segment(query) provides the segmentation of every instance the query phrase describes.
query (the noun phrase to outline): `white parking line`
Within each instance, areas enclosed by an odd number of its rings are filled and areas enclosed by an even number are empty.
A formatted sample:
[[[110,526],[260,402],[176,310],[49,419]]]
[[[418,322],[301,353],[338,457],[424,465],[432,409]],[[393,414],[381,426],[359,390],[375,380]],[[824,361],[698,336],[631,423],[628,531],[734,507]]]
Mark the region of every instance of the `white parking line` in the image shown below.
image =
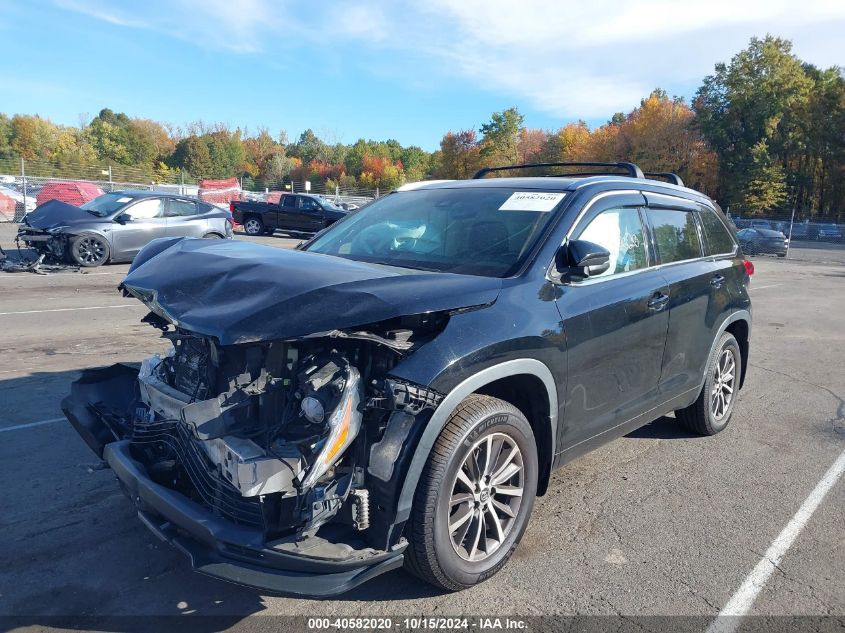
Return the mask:
[[[66,421],[66,417],[56,418],[17,425],[9,427],[0,428],[0,433],[5,432],[18,430],[35,427],[58,422]]]
[[[707,629],[707,633],[732,633],[740,625],[741,617],[748,614],[756,598],[783,557],[805,526],[828,492],[845,472],[845,451],[843,451],[803,503],[797,512],[774,541],[740,587],[720,612],[716,619]]]
[[[135,302],[128,304],[123,304],[100,306],[92,306],[73,308],[47,309],[41,310],[20,311],[14,312],[0,312],[0,316],[45,313],[60,312],[86,310],[93,310],[119,308],[138,307],[143,305]]]
[[[775,287],[778,287],[782,284],[769,284],[771,285],[757,286],[751,286],[750,289],[752,290],[756,290]]]

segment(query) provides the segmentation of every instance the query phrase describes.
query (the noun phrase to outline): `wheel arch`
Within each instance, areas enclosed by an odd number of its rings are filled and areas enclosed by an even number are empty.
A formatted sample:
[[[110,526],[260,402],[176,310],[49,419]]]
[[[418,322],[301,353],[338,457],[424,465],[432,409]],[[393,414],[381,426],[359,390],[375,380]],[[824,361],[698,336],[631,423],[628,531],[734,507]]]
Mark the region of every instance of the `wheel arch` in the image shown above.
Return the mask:
[[[730,332],[737,340],[740,349],[741,359],[740,389],[742,388],[745,379],[748,362],[751,322],[751,313],[746,310],[737,310],[725,319],[720,326],[712,342],[707,358],[711,358],[716,346],[724,332]],[[707,376],[708,367],[706,363],[702,373],[699,389],[703,386]]]
[[[740,389],[743,387],[745,379],[748,364],[750,331],[750,315],[748,320],[741,318],[736,319],[727,324],[724,331],[729,332],[735,337],[739,346],[741,355],[740,360],[741,367],[739,385]]]
[[[408,469],[397,503],[396,523],[406,521],[410,515],[414,494],[421,474],[436,440],[459,404],[468,396],[474,393],[489,395],[509,401],[523,412],[534,430],[540,464],[538,483],[538,495],[545,492],[555,451],[557,428],[558,398],[556,384],[549,368],[543,363],[535,359],[515,359],[486,368],[465,379],[450,391],[434,412],[421,436]],[[534,400],[538,396],[543,396],[539,403]],[[519,393],[519,387],[530,391]]]

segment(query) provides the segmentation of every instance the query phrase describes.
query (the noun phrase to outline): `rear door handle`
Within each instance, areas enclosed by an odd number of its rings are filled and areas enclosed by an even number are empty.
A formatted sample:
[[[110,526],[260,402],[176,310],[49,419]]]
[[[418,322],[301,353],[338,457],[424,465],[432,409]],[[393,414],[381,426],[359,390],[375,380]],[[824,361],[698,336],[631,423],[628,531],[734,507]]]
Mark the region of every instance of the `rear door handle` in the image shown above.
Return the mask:
[[[647,304],[650,309],[659,310],[663,308],[669,300],[670,296],[662,292],[658,291],[652,297]]]
[[[710,283],[713,286],[718,288],[719,287],[724,283],[725,279],[725,277],[721,275],[717,274],[712,277]]]

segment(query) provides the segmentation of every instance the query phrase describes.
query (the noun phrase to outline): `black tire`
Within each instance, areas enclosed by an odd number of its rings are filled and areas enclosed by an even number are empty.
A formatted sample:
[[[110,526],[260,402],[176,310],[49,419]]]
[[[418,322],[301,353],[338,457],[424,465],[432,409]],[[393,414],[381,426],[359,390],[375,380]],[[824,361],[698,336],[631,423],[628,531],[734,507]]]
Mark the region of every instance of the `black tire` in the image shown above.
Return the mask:
[[[249,216],[244,220],[243,229],[247,235],[258,236],[265,232],[265,227],[262,220],[256,216]]]
[[[405,566],[410,572],[434,586],[451,591],[458,591],[479,583],[494,575],[505,565],[523,535],[536,497],[538,470],[537,449],[532,429],[522,413],[509,403],[492,397],[474,394],[464,400],[457,408],[435,442],[416,489],[411,516],[406,531],[410,542],[405,554]],[[504,471],[512,465],[522,469],[498,484],[487,476],[484,491],[462,494],[470,498],[455,506],[453,494],[462,484],[458,483],[459,469],[464,477],[468,471],[463,468],[471,453],[486,455],[491,445],[495,463],[486,471],[495,474],[498,466]],[[449,522],[463,510],[473,515],[460,542],[471,542],[473,533],[484,536],[484,559],[471,560],[481,539],[475,538],[475,546],[464,548],[464,554],[459,554],[449,529]],[[494,504],[507,505],[513,517],[501,521]],[[494,533],[498,525],[504,536],[499,540],[489,538],[487,528]],[[506,460],[515,445],[520,450],[512,460]],[[511,496],[521,483],[522,495]],[[494,549],[488,552],[492,540]],[[501,441],[497,453],[495,447]]]
[[[84,234],[73,237],[70,241],[68,248],[71,259],[79,266],[88,268],[93,267],[97,267],[107,262],[110,256],[110,247],[108,241],[102,236],[95,234]]]
[[[739,346],[734,336],[728,332],[724,332],[721,336],[708,361],[706,378],[700,394],[693,404],[675,412],[676,418],[680,424],[690,431],[702,435],[715,435],[726,428],[733,412],[738,394],[742,371],[741,354]],[[714,413],[714,407],[718,408],[718,404],[714,404],[714,391],[717,385],[717,363],[721,364],[725,353],[732,354],[734,368],[729,402],[725,403],[723,399],[724,410],[721,414]],[[723,388],[722,392],[724,399],[726,393]]]

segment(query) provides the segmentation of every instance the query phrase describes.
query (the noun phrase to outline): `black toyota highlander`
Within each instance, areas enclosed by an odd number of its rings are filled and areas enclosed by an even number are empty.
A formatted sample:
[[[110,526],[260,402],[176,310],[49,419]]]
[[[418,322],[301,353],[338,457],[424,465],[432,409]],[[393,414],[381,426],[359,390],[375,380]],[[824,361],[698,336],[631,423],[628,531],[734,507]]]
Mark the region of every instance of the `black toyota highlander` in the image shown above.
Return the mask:
[[[90,447],[108,463],[148,529],[189,557],[196,571],[279,594],[332,596],[403,564],[422,579],[446,590],[460,590],[485,580],[502,568],[524,534],[536,496],[545,494],[552,470],[596,447],[668,413],[694,434],[714,435],[728,426],[748,364],[751,317],[748,287],[753,269],[717,204],[670,174],[645,175],[632,163],[567,163],[484,169],[473,180],[418,183],[403,188],[342,219],[293,251],[243,242],[169,238],[154,241],[140,252],[119,288],[150,307],[145,320],[172,343],[169,353],[146,358],[139,366],[121,365],[85,371],[63,403],[64,413]],[[509,170],[556,175],[500,178]]]

